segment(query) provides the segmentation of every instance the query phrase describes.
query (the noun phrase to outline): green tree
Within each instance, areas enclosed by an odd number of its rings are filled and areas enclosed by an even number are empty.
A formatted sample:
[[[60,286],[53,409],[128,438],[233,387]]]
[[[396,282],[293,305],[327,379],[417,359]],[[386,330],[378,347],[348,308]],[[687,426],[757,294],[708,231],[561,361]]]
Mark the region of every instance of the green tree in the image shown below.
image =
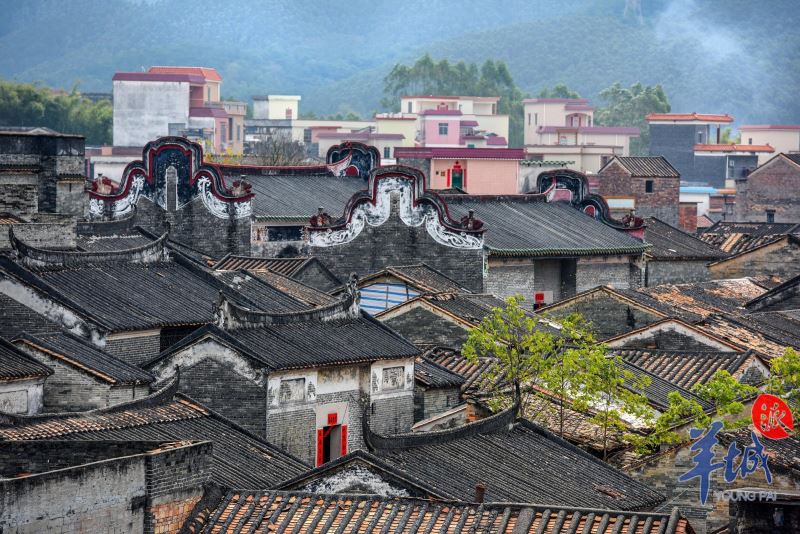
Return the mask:
[[[671,110],[667,96],[661,85],[651,86],[644,86],[640,83],[636,83],[629,88],[624,88],[620,83],[616,83],[600,92],[600,97],[606,104],[597,110],[594,115],[595,125],[639,127],[641,136],[632,140],[630,149],[631,155],[647,155],[649,148],[649,128],[645,117],[650,113],[665,113]]]
[[[611,432],[623,432],[627,428],[626,419],[650,420],[652,412],[646,397],[642,393],[650,384],[650,378],[643,374],[636,375],[624,367],[622,359],[619,355],[611,355],[599,360],[593,361],[585,378],[588,389],[593,398],[592,406],[595,411],[592,421],[599,426],[602,433],[603,453],[603,460],[607,459],[608,445],[609,436]]]
[[[558,428],[559,435],[563,437],[564,433],[565,415],[568,409],[585,412],[590,409],[593,398],[591,388],[586,388],[587,380],[606,358],[607,347],[597,341],[596,337],[582,317],[576,313],[559,319],[560,330],[559,335],[551,335],[542,346],[545,350],[541,354],[545,361],[539,383],[548,393],[554,396],[556,400]]]
[[[581,98],[577,92],[572,90],[565,84],[559,83],[551,89],[545,88],[541,90],[537,96],[540,98],[560,98],[577,99]]]
[[[482,358],[491,358],[493,363],[487,371],[489,382],[496,385],[497,390],[491,393],[495,396],[491,400],[496,406],[511,403],[515,408],[515,416],[524,411],[528,396],[531,392],[530,385],[538,380],[545,368],[547,358],[553,354],[554,343],[552,334],[546,330],[541,317],[526,312],[521,305],[523,299],[519,297],[510,297],[505,308],[496,307],[470,332],[467,340],[462,348],[462,353],[469,362],[476,363]]]
[[[720,137],[720,144],[736,144],[740,143],[741,139],[741,132],[737,132],[734,136],[732,128],[728,127],[722,130]]]
[[[800,414],[800,353],[793,348],[787,346],[783,355],[772,359],[770,362],[770,376],[767,382],[767,391],[783,398],[787,403],[794,414]]]
[[[395,111],[399,111],[399,100],[401,95],[418,94],[487,96],[496,96],[500,97],[497,110],[499,114],[507,114],[509,118],[509,146],[521,146],[523,141],[523,108],[522,101],[525,96],[516,85],[506,64],[502,61],[486,60],[480,67],[473,63],[468,64],[462,61],[452,65],[447,59],[436,61],[429,54],[425,54],[412,65],[396,64],[384,79],[384,97],[381,104],[386,108]]]
[[[70,92],[52,90],[31,84],[23,84],[0,80],[0,126],[14,126],[47,127],[65,133],[74,133],[84,135],[88,145],[111,144],[113,106],[110,100],[91,101],[80,94],[76,85]]]
[[[701,398],[711,403],[714,408],[711,415],[706,412],[701,404],[695,400],[685,398],[677,391],[673,391],[668,394],[668,407],[654,422],[650,433],[646,437],[630,436],[626,438],[634,444],[637,451],[641,453],[649,452],[661,445],[670,445],[678,443],[683,439],[677,429],[681,425],[691,421],[697,426],[704,427],[711,422],[712,416],[723,420],[725,428],[734,429],[746,425],[750,419],[741,416],[745,409],[743,401],[756,395],[759,390],[754,386],[741,383],[727,371],[719,370],[705,383],[695,384],[691,390]]]

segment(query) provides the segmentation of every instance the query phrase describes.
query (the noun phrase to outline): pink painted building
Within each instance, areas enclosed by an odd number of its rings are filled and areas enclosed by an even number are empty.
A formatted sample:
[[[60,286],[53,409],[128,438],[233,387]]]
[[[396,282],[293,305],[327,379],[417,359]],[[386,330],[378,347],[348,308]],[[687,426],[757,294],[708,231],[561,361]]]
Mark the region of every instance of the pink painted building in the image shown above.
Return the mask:
[[[460,189],[470,194],[481,195],[495,195],[516,194],[520,192],[520,161],[525,158],[524,149],[493,148],[427,147],[398,148],[394,152],[398,163],[421,168],[427,177],[427,186],[431,189]]]

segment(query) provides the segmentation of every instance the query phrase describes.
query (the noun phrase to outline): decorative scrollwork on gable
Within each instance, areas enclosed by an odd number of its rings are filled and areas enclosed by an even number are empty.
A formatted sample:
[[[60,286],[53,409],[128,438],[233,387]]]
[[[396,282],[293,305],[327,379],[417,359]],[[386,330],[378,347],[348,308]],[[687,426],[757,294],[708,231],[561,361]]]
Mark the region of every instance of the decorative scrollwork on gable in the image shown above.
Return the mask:
[[[129,214],[143,196],[164,210],[180,209],[199,197],[210,213],[219,218],[243,218],[251,216],[251,202],[254,195],[250,191],[249,184],[241,183],[233,188],[227,187],[217,165],[203,163],[203,148],[198,144],[179,137],[162,137],[144,146],[142,160],[130,163],[124,171],[118,192],[105,193],[105,187],[94,187],[90,193],[90,217],[118,219]],[[175,202],[168,207],[169,188],[174,188]],[[168,183],[168,170],[173,176],[172,184]]]
[[[446,205],[438,195],[424,191],[424,176],[418,170],[402,166],[389,166],[376,169],[371,175],[368,189],[353,196],[346,206],[343,218],[327,226],[307,226],[308,241],[311,246],[322,247],[337,246],[351,241],[357,237],[367,225],[379,226],[385,223],[391,215],[392,205],[392,195],[399,195],[399,217],[405,225],[415,227],[423,225],[431,237],[438,243],[449,247],[465,249],[481,249],[484,244],[482,223],[472,218],[468,225],[452,220],[448,214]]]

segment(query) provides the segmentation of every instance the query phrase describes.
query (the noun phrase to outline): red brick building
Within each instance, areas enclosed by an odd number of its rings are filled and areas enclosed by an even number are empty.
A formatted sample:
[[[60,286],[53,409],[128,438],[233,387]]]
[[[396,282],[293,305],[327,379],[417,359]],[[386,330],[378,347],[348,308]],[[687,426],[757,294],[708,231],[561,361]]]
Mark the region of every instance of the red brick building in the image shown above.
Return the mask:
[[[651,157],[621,157],[617,156],[610,161],[598,171],[599,194],[605,198],[612,210],[634,209],[637,215],[644,217],[655,217],[674,226],[678,226],[680,174],[663,156]]]

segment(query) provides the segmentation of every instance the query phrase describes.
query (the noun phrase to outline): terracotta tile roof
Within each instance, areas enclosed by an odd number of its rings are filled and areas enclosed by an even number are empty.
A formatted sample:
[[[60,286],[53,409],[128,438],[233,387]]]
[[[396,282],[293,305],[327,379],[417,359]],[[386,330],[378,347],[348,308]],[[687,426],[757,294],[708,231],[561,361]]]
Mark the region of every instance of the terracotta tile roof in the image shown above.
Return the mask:
[[[182,394],[174,394],[174,385],[147,397],[111,408],[56,416],[40,416],[20,417],[15,426],[0,427],[0,441],[24,441],[50,439],[84,441],[156,441],[205,440],[213,442],[212,480],[220,484],[239,487],[268,487],[295,476],[309,468],[306,464],[255,436]]]
[[[707,317],[695,326],[701,329],[738,345],[752,350],[768,359],[783,355],[786,344],[775,340],[761,332],[753,328],[753,323],[749,326],[740,319],[715,314]]]
[[[646,116],[646,120],[651,121],[696,121],[728,123],[733,122],[734,118],[727,114],[716,114],[680,113],[651,113]]]
[[[665,304],[705,317],[717,313],[739,313],[744,311],[744,304],[764,293],[765,289],[747,277],[739,279],[727,279],[696,283],[676,284],[668,284],[639,289],[637,291]]]
[[[737,128],[744,131],[749,130],[800,130],[800,125],[783,125],[768,124],[764,125],[742,125]]]
[[[494,387],[489,378],[489,372],[498,361],[490,358],[480,358],[477,362],[473,363],[468,360],[457,350],[443,347],[437,347],[427,350],[424,357],[452,372],[462,376],[465,380],[461,387],[462,392],[468,395],[478,395]]]
[[[53,370],[22,351],[11,343],[0,337],[0,382],[20,379],[45,377],[53,374]]]
[[[616,348],[612,351],[627,361],[669,382],[686,389],[691,389],[695,384],[707,382],[717,370],[726,370],[736,377],[751,357],[751,352],[738,353],[727,351],[682,351],[633,348]]]
[[[24,223],[25,221],[17,216],[3,211],[0,215],[0,223],[5,225],[10,224],[15,224]]]
[[[429,388],[438,388],[461,387],[466,381],[465,377],[446,368],[427,358],[420,356],[415,360],[415,381]]]
[[[368,495],[326,495],[297,492],[228,490],[213,502],[206,501],[206,506],[200,508],[185,526],[189,532],[241,532],[287,534],[291,532],[307,532],[334,533],[357,532],[367,534],[389,533],[404,534],[436,532],[442,534],[558,534],[606,534],[628,532],[639,534],[693,534],[693,529],[676,507],[670,514],[581,509],[527,504],[468,504],[461,502],[428,500]]]
[[[731,222],[719,221],[698,236],[701,240],[726,252],[733,254],[744,252],[776,241],[786,235],[800,233],[800,224],[794,223],[779,223]]]
[[[768,145],[732,144],[696,144],[693,151],[700,152],[774,152],[775,150],[772,146]]]
[[[310,306],[324,306],[335,302],[336,298],[328,294],[293,279],[287,276],[268,270],[254,270],[252,271],[247,271],[250,275],[261,280],[289,296]]]
[[[153,66],[148,69],[149,73],[172,74],[188,74],[200,76],[207,80],[216,81],[221,81],[222,79],[216,69],[205,67],[193,67],[171,66]]]

